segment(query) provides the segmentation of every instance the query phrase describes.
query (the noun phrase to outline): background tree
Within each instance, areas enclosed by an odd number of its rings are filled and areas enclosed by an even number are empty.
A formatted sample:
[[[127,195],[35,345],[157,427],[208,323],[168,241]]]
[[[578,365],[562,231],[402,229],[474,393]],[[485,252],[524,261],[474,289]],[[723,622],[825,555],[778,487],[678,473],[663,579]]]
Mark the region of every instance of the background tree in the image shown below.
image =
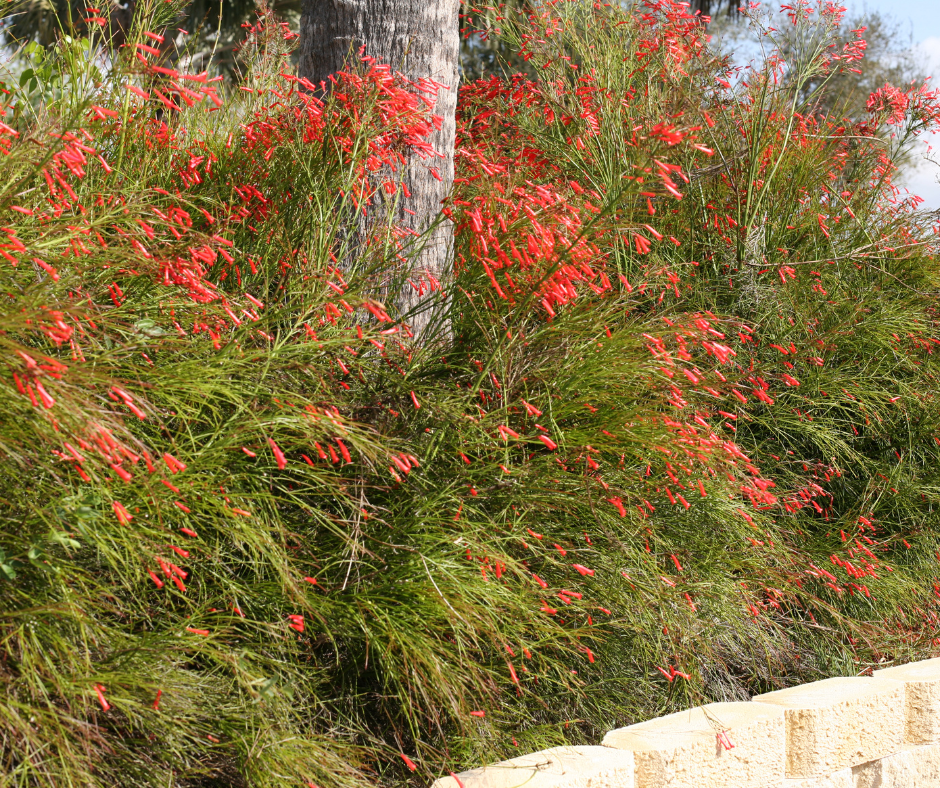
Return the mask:
[[[868,100],[871,95],[886,85],[904,89],[925,79],[923,68],[917,63],[912,36],[897,19],[877,11],[865,11],[843,19],[834,32],[828,46],[832,55],[854,48],[864,53],[864,59],[854,63],[852,69],[844,69],[803,79],[799,85],[800,100],[817,119],[840,118],[861,122],[869,118]],[[741,63],[754,58],[761,60],[764,56],[762,40],[754,25],[736,24],[736,17],[717,16],[710,24],[713,47]],[[767,12],[760,15],[764,29],[773,30],[782,58],[787,64],[783,78],[790,81],[797,70],[796,64],[818,45],[824,35],[816,28],[814,41],[801,39],[783,11]],[[920,160],[925,145],[910,135],[898,138],[895,129],[886,126],[872,129],[892,147],[892,160],[903,171],[910,172]]]

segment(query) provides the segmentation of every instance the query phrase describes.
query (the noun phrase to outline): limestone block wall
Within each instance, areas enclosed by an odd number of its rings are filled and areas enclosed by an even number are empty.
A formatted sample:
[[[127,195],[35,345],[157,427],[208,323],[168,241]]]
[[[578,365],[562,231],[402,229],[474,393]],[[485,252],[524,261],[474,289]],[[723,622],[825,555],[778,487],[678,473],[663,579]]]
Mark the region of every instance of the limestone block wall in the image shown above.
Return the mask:
[[[876,671],[872,677],[833,678],[757,696],[750,702],[714,703],[608,732],[599,746],[556,747],[436,780],[431,788],[940,788],[940,658]]]

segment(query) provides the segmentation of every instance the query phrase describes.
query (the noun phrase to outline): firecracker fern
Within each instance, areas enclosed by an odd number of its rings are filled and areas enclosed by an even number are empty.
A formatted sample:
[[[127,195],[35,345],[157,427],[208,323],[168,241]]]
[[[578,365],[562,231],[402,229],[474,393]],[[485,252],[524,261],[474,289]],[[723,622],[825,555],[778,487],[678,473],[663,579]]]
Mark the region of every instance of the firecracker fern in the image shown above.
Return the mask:
[[[606,729],[708,700],[722,700],[935,651],[939,409],[934,395],[937,273],[929,223],[890,186],[892,144],[937,120],[936,98],[920,89],[873,98],[869,123],[850,125],[815,116],[798,98],[802,81],[773,78],[777,64],[734,84],[684,7],[663,3],[636,10],[563,3],[500,25],[531,65],[530,76],[484,80],[462,88],[456,190],[445,212],[456,224],[454,274],[443,281],[401,274],[410,243],[372,214],[372,237],[349,230],[377,188],[402,200],[399,165],[433,123],[416,87],[369,61],[341,76],[323,103],[284,69],[292,36],[266,15],[249,34],[240,89],[230,95],[210,74],[181,74],[161,59],[161,34],[178,10],[166,3],[139,11],[131,47],[104,61],[95,38],[48,53],[65,80],[24,82],[7,96],[1,131],[0,262],[8,306],[0,315],[0,436],[2,673],[0,786],[421,785],[446,771],[561,742],[596,742]],[[440,331],[412,338],[407,315],[390,314],[398,286],[430,291]],[[800,67],[818,81],[843,63],[822,45]],[[833,16],[810,23],[835,36]]]

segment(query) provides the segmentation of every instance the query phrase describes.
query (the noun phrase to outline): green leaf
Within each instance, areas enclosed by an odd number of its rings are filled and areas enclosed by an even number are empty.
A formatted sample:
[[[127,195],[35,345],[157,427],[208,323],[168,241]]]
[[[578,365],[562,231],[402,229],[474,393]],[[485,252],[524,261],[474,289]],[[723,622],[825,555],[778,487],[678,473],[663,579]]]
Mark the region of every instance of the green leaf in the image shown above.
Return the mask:
[[[149,318],[145,318],[135,322],[134,328],[137,333],[152,337],[157,337],[165,335],[166,333],[161,327],[157,325],[155,321]]]

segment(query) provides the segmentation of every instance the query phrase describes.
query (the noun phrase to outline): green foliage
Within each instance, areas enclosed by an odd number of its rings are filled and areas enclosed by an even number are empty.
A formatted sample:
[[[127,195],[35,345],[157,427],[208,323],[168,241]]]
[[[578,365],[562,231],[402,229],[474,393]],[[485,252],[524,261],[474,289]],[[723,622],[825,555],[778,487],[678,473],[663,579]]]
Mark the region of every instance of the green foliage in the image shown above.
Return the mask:
[[[892,190],[889,130],[903,136],[937,122],[936,96],[911,90],[898,127],[899,97],[887,93],[863,122],[835,123],[810,113],[814,92],[852,61],[825,61],[838,26],[831,17],[801,21],[813,46],[786,81],[773,60],[735,87],[683,7],[662,3],[634,12],[571,2],[501,21],[504,46],[517,48],[535,77],[477,82],[461,92],[456,192],[445,213],[455,222],[455,272],[442,283],[401,266],[413,242],[377,220],[372,238],[352,238],[347,226],[377,188],[400,195],[402,161],[428,166],[417,151],[432,122],[414,87],[371,64],[342,78],[325,105],[302,93],[284,66],[291,38],[267,15],[248,33],[243,88],[227,97],[208,75],[180,74],[146,49],[123,49],[110,64],[93,44],[64,41],[37,59],[8,98],[3,118],[0,247],[6,307],[0,314],[0,454],[8,472],[0,478],[1,786],[421,785],[444,772],[557,743],[595,741],[603,730],[669,711],[936,652],[938,458],[936,265],[933,227]],[[404,316],[385,313],[402,285],[434,292],[438,330],[415,343]],[[140,6],[128,40],[150,46],[179,9]]]

